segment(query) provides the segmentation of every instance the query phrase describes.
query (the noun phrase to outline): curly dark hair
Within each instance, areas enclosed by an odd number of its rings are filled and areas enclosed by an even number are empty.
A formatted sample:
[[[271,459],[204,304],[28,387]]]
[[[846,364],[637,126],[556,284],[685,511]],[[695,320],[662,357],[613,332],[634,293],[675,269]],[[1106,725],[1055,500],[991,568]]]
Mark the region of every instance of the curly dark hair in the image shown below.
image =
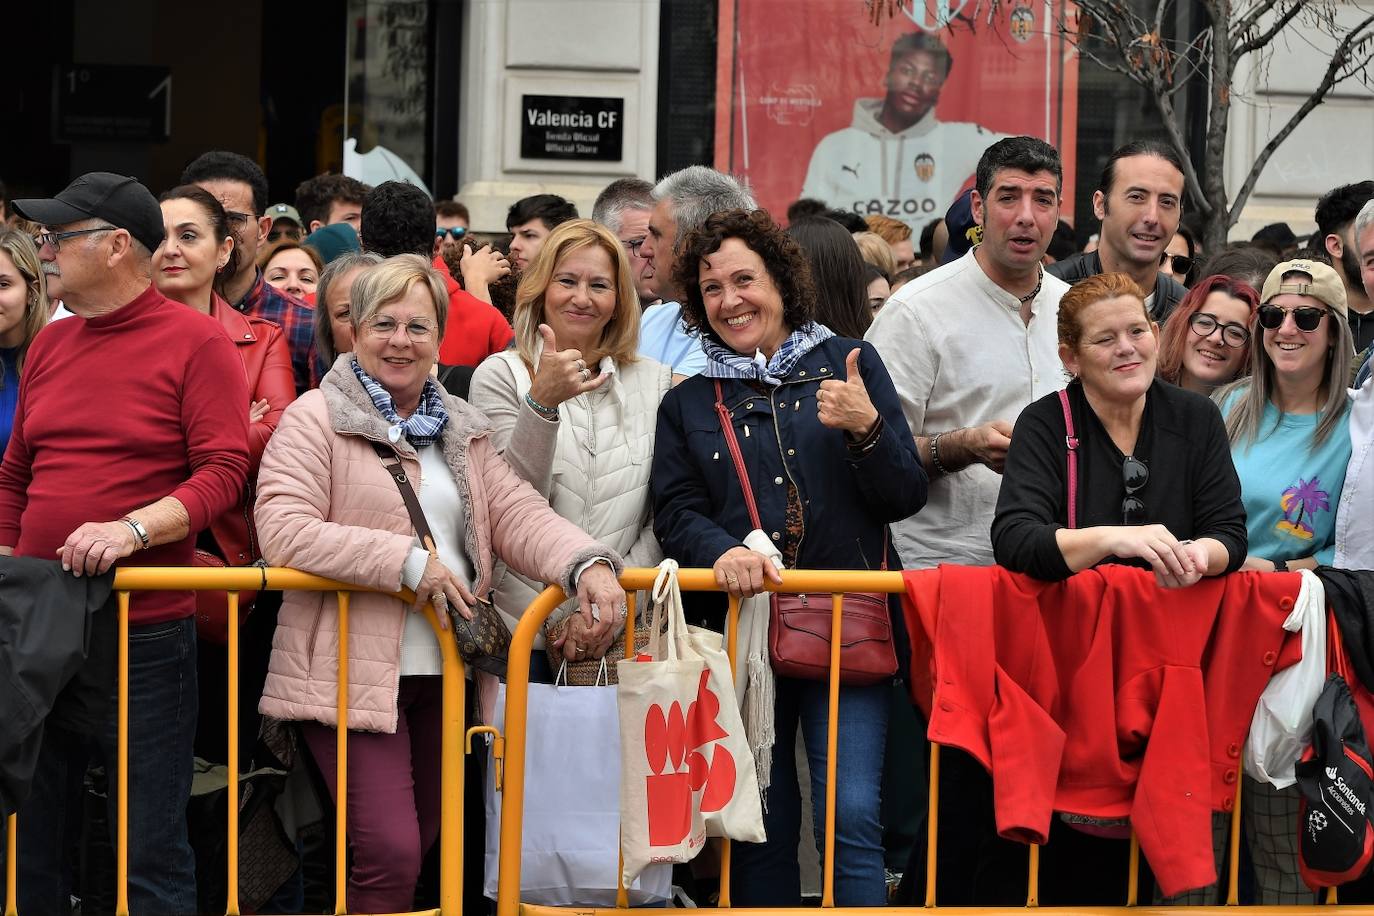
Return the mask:
[[[683,323],[722,344],[721,338],[710,328],[699,284],[700,263],[707,257],[718,250],[727,239],[737,238],[760,257],[783,302],[783,322],[789,329],[795,329],[814,319],[816,308],[816,296],[810,265],[800,246],[776,224],[766,210],[749,211],[735,209],[712,213],[701,227],[689,233],[680,243],[673,275],[674,282],[685,294],[681,306]]]

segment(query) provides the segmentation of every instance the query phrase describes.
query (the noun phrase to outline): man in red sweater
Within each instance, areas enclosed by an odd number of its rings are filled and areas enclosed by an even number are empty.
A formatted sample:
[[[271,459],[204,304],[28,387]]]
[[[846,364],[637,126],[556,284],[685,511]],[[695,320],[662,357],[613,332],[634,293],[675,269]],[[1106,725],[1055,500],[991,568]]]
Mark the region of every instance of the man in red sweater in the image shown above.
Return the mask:
[[[240,358],[219,322],[162,296],[152,284],[151,255],[165,237],[159,204],[136,179],[96,171],[78,178],[54,199],[15,200],[15,210],[46,227],[39,247],[49,291],[78,317],[46,327],[31,345],[8,450],[0,470],[0,553],[57,560],[75,576],[103,574],[115,565],[190,566],[197,532],[241,498],[248,470],[248,392]],[[190,913],[197,909],[193,858],[184,813],[190,795],[197,702],[194,602],[189,592],[145,592],[132,595],[129,613],[129,906],[134,913]],[[69,910],[71,877],[66,873],[68,812],[79,807],[87,757],[93,752],[113,775],[118,766],[114,693],[118,645],[114,600],[92,618],[87,662],[59,697],[46,721],[31,797],[20,807],[19,906],[35,914]],[[111,782],[109,824],[114,832],[116,795]]]

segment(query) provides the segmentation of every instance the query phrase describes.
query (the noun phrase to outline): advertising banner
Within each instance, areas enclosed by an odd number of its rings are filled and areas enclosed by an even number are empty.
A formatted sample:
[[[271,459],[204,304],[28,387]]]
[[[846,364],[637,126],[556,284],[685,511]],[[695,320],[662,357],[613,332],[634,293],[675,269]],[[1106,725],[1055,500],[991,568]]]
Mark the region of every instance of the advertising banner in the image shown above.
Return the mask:
[[[880,213],[905,221],[917,232],[944,212],[971,180],[983,150],[1004,136],[1024,134],[1043,138],[1060,149],[1064,162],[1065,213],[1071,213],[1076,133],[1077,62],[1071,47],[1054,30],[1064,0],[778,0],[721,0],[718,33],[716,167],[748,179],[761,205],[780,217],[790,202],[804,195],[862,215]]]

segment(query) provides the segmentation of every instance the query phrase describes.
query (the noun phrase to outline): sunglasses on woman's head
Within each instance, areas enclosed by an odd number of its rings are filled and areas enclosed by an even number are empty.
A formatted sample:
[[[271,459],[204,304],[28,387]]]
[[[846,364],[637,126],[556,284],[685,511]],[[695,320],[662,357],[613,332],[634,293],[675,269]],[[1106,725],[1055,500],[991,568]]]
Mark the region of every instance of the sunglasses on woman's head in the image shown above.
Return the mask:
[[[1314,332],[1329,310],[1324,307],[1303,306],[1289,309],[1274,305],[1265,304],[1258,309],[1258,322],[1265,330],[1277,330],[1282,327],[1286,315],[1292,314],[1297,328],[1302,332]]]

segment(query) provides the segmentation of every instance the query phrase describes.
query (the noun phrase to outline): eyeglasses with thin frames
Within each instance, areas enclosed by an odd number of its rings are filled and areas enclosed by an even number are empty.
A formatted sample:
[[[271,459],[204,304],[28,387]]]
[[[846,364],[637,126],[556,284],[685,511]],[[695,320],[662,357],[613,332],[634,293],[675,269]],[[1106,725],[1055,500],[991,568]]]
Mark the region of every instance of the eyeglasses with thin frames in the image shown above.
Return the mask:
[[[1238,349],[1243,347],[1250,341],[1250,332],[1246,326],[1236,323],[1223,323],[1210,313],[1196,312],[1189,319],[1189,326],[1191,331],[1198,336],[1205,339],[1211,337],[1216,330],[1220,327],[1222,340],[1225,345]]]
[[[365,321],[364,326],[375,338],[386,339],[392,337],[395,333],[398,327],[402,327],[410,340],[421,343],[430,341],[435,333],[435,325],[423,319],[415,319],[402,323],[398,322],[394,319],[386,316],[380,316]]]
[[[1126,493],[1122,503],[1123,525],[1138,525],[1144,523],[1146,507],[1142,500],[1135,495],[1147,485],[1149,477],[1149,469],[1144,462],[1132,455],[1124,457],[1122,465],[1123,481]]]
[[[83,235],[116,230],[117,227],[107,225],[97,227],[61,232],[44,232],[35,236],[35,242],[39,248],[45,245],[49,246],[56,252],[60,251],[61,242],[73,238]]]
[[[641,237],[630,240],[624,240],[623,243],[630,253],[636,257],[640,256],[641,249],[647,237]]]

